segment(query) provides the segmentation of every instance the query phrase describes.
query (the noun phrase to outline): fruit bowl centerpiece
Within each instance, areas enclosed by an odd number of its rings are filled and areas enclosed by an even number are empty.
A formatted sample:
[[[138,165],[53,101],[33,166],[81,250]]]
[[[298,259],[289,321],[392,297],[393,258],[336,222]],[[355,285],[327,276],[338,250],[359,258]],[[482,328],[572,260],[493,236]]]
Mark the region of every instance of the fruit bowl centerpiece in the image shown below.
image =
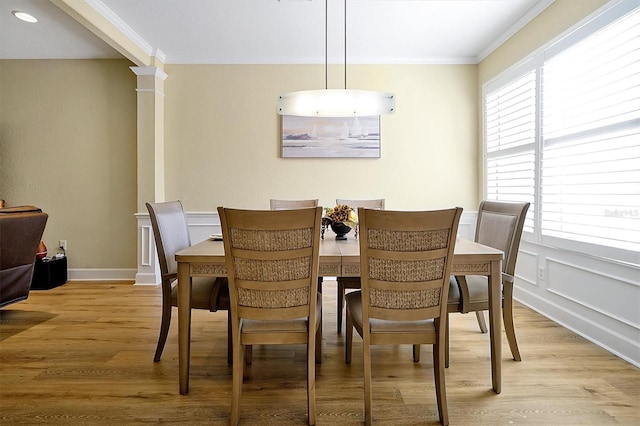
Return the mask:
[[[345,240],[347,239],[346,235],[351,229],[357,225],[358,221],[357,213],[350,207],[346,205],[338,205],[333,208],[325,208],[325,216],[323,219],[323,223],[329,225],[336,235],[336,240]]]

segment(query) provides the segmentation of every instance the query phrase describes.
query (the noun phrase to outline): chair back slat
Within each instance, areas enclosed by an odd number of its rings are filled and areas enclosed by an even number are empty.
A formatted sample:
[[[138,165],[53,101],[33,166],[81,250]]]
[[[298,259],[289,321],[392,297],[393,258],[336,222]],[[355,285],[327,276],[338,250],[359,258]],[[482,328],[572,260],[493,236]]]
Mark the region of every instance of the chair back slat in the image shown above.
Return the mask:
[[[313,208],[318,206],[318,199],[300,200],[288,200],[270,199],[270,210],[287,210],[305,208]]]
[[[336,205],[346,205],[356,210],[361,207],[363,208],[384,210],[385,206],[385,199],[361,199],[357,200],[351,199],[336,199]]]
[[[313,228],[288,229],[258,230],[231,228],[231,236],[235,249],[243,249],[252,251],[267,252],[289,251],[291,250],[310,247],[313,240]]]
[[[387,251],[400,252],[420,252],[429,251],[442,248],[447,246],[450,233],[450,229],[440,229],[420,231],[404,230],[376,229],[371,229],[369,235],[369,243],[371,248],[383,248]]]

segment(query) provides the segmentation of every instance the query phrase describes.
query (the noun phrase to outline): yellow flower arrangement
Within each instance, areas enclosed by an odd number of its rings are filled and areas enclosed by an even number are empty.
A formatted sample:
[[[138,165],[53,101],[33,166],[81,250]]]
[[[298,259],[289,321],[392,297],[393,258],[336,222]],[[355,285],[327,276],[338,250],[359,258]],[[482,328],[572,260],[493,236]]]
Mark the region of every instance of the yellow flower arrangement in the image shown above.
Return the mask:
[[[325,208],[325,217],[329,219],[333,222],[342,223],[353,228],[358,224],[358,219],[357,212],[352,208],[347,205],[338,205],[333,208]]]

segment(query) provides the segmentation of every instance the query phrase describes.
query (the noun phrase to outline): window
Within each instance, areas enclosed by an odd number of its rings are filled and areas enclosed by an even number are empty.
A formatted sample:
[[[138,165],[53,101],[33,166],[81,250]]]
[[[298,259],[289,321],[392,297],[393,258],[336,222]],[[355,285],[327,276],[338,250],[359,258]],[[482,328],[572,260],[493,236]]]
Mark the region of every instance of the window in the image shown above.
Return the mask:
[[[521,65],[485,87],[484,103],[485,115],[486,199],[509,201],[519,200],[532,202],[525,227],[528,237],[534,241],[600,256],[610,257],[638,264],[640,248],[640,8],[633,9],[629,3],[619,2],[595,18],[537,54]]]
[[[485,121],[486,149],[486,198],[504,201],[529,201],[531,205],[524,227],[525,231],[533,232],[535,152],[536,134],[536,73],[533,69],[486,97],[485,102],[486,117]]]

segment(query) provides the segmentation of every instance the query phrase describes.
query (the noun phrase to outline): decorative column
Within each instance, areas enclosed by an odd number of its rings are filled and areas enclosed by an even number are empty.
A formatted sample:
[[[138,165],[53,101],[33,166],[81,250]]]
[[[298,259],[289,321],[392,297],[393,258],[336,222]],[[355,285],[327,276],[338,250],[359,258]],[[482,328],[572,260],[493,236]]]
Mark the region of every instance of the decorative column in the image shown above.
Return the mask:
[[[160,274],[156,256],[153,235],[145,204],[147,202],[165,201],[164,134],[164,84],[167,74],[158,67],[130,67],[137,76],[137,206],[138,232],[138,270],[136,276],[136,284],[156,284],[160,282]]]

